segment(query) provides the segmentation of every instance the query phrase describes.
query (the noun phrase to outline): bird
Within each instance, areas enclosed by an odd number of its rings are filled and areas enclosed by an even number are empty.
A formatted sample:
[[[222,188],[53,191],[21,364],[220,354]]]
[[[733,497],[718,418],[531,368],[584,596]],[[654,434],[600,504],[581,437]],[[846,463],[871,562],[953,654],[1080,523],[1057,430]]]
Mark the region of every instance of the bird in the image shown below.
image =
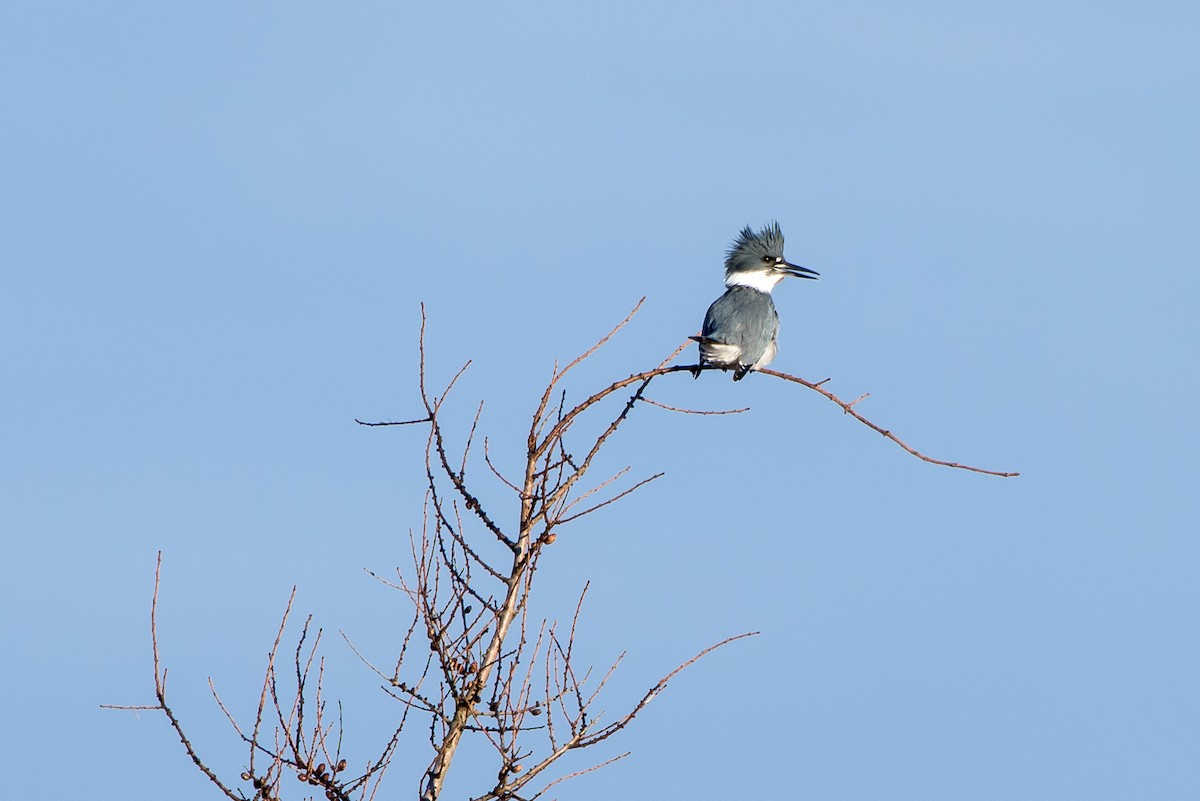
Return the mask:
[[[790,276],[815,280],[820,273],[787,262],[783,256],[784,238],[778,222],[773,222],[756,232],[746,225],[727,252],[725,263],[725,292],[708,307],[700,336],[689,337],[699,343],[700,363],[692,372],[697,378],[703,366],[711,366],[734,370],[733,381],[740,381],[748,372],[766,367],[776,356],[779,319],[770,291],[784,278]]]

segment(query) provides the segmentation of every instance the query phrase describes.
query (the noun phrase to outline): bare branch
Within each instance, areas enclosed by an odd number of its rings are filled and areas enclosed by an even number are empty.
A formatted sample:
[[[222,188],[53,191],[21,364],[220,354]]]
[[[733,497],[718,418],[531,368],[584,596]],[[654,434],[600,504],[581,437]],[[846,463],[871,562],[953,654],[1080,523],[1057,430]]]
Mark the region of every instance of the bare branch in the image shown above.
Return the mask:
[[[926,455],[908,445],[893,434],[872,422],[855,410],[853,406],[868,396],[868,392],[852,402],[843,401],[831,392],[823,388],[822,384],[826,383],[829,379],[814,383],[792,375],[766,368],[757,371],[764,374],[802,385],[817,392],[842,408],[844,413],[849,414],[857,420],[895,443],[907,452],[923,461],[934,464],[984,474],[1002,477],[1015,477],[1021,475],[1017,472],[1004,472],[976,467],[960,463],[940,460]]]
[[[686,349],[691,345],[693,340],[690,337],[684,340],[677,348],[658,365],[655,369],[661,369],[666,367]]]
[[[730,637],[701,651],[659,680],[629,712],[619,720],[605,727],[594,734],[581,739],[575,747],[587,747],[603,740],[627,726],[644,707],[660,693],[675,676],[713,651],[738,640],[758,635],[761,632],[748,632]]]
[[[550,506],[564,498],[574,485],[585,475],[593,460],[608,439],[627,418],[629,413],[633,408],[650,382],[650,378],[646,378],[626,403],[620,412],[597,438],[583,460],[566,479],[560,482],[558,487],[550,496],[544,505],[542,511],[531,519],[535,521],[547,514]],[[559,430],[564,423],[560,422],[552,431],[550,436]]]
[[[621,717],[609,723],[597,703],[626,655],[623,651],[604,673],[575,663],[577,629],[588,584],[580,594],[565,642],[558,622],[531,619],[530,594],[544,548],[555,542],[557,528],[615,503],[662,476],[661,471],[616,491],[628,468],[597,482],[588,476],[599,455],[641,401],[671,412],[704,416],[745,413],[747,408],[710,410],[673,406],[644,397],[649,384],[659,376],[724,369],[713,365],[673,365],[691,341],[687,339],[654,369],[634,373],[569,404],[564,379],[628,324],[644,303],[644,297],[618,325],[563,368],[555,364],[532,417],[521,472],[508,479],[493,461],[486,432],[479,430],[483,407],[481,400],[466,430],[460,458],[443,418],[450,394],[472,362],[465,362],[438,396],[428,392],[425,348],[426,312],[421,304],[418,388],[426,417],[404,421],[355,422],[370,427],[429,424],[424,453],[426,483],[420,537],[409,530],[411,562],[392,582],[367,572],[411,602],[412,618],[397,627],[401,643],[390,676],[376,666],[341,632],[350,649],[382,683],[381,690],[400,703],[390,738],[372,757],[358,762],[363,772],[350,780],[343,752],[343,711],[339,700],[333,716],[324,696],[326,659],[319,649],[323,633],[308,615],[297,636],[290,669],[285,665],[281,683],[277,661],[296,597],[294,586],[268,657],[252,730],[244,730],[209,678],[211,695],[238,737],[250,746],[249,767],[241,778],[253,785],[253,797],[229,788],[202,762],[166,699],[167,670],[161,666],[157,634],[157,609],[162,557],[159,553],[151,609],[151,632],[157,705],[106,708],[162,710],[196,766],[232,801],[279,801],[285,772],[332,801],[371,801],[379,790],[411,713],[429,722],[424,732],[434,753],[419,782],[422,801],[439,801],[446,777],[465,734],[491,744],[499,763],[495,785],[477,800],[522,801],[541,797],[564,780],[584,775],[625,757],[626,753],[553,780],[529,797],[525,788],[569,752],[598,744],[625,728],[679,673],[718,648],[758,632],[736,635],[705,649],[664,676]],[[483,463],[518,502],[519,514],[505,526],[481,504],[475,474],[468,483],[469,457],[477,434],[483,437]],[[934,464],[998,476],[1014,475],[926,457],[857,411],[867,392],[847,403],[823,386],[829,381],[812,382],[772,370],[758,372],[812,389],[913,456]],[[492,538],[507,548],[510,559],[493,558]],[[586,427],[582,442],[566,442]]]
[[[615,502],[627,496],[638,489],[655,480],[665,475],[662,471],[638,482],[632,486],[614,496],[583,511],[567,517],[561,518],[555,521],[556,525],[564,524],[570,522]]]
[[[515,543],[504,533],[483,508],[479,500],[468,490],[462,475],[454,470],[449,461],[445,448],[441,426],[436,418],[438,406],[445,397],[431,405],[429,399],[422,395],[431,418],[431,441],[435,448],[442,471],[463,499],[468,510],[473,511],[495,537],[510,548],[515,547]],[[427,473],[431,491],[436,492],[432,469],[427,458]],[[458,379],[457,374],[451,385]]]
[[[723,415],[744,413],[750,411],[750,407],[746,407],[724,410],[698,410],[675,407],[643,397],[642,402],[670,411],[687,414],[702,415]]]
[[[179,737],[188,755],[200,771],[227,797],[236,801],[244,801],[244,796],[236,793],[224,784],[217,776],[200,758],[178,719],[166,701],[166,669],[160,670],[160,660],[157,633],[157,607],[161,573],[162,555],[161,549],[157,555],[151,610],[151,629],[155,691],[159,707],[165,714],[171,726]]]
[[[1001,477],[1017,477],[1019,472],[1006,472],[991,470],[929,457],[906,444],[890,432],[875,424],[852,408],[852,404],[842,400],[821,386],[830,379],[819,382],[810,382],[795,376],[766,368],[762,368],[756,372],[799,384],[814,390],[841,407],[843,411],[894,442],[912,455],[922,460],[933,464]],[[694,365],[688,366],[674,365],[638,373],[615,382],[594,394],[563,415],[562,419],[549,431],[538,446],[539,454],[560,436],[575,418],[592,406],[620,389],[640,381],[647,383],[656,377],[673,373],[715,369],[709,366]]]
[[[518,487],[501,474],[492,462],[490,458],[488,438],[484,437],[484,448],[485,462],[497,479],[503,483],[511,490],[519,495],[521,491]]]
[[[560,371],[555,369],[535,412],[529,438],[529,450],[533,451],[535,447],[537,432],[550,397],[555,387],[561,379],[577,365],[588,358],[604,345],[634,317],[646,300],[644,295],[626,317],[590,348],[570,363]],[[677,353],[683,351],[681,347]]]
[[[541,790],[532,796],[530,796],[530,801],[539,798],[553,787],[568,780],[597,771],[629,756],[633,752],[624,752],[600,763],[584,769],[576,771],[558,778],[550,782]]]
[[[555,382],[562,378],[576,366],[588,358],[604,345],[634,317],[647,299],[644,295],[636,304],[626,317],[590,348],[570,363],[560,372],[555,374]]]

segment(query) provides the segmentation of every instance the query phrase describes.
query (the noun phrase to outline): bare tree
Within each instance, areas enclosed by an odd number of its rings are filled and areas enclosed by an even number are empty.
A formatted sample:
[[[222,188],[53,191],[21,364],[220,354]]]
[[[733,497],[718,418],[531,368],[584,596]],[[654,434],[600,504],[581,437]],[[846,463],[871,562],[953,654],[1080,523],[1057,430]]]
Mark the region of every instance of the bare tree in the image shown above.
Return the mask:
[[[658,472],[619,488],[629,469],[593,482],[589,473],[599,453],[641,402],[686,414],[727,414],[747,411],[679,409],[645,397],[651,381],[668,374],[718,368],[670,365],[689,343],[685,342],[656,367],[614,382],[571,406],[562,381],[626,325],[641,306],[641,301],[626,318],[585,353],[551,375],[530,422],[521,474],[506,477],[492,460],[486,437],[482,443],[482,464],[516,501],[517,514],[511,523],[481,501],[472,459],[482,402],[454,457],[441,412],[469,361],[438,395],[427,389],[424,307],[419,342],[419,387],[424,416],[400,422],[356,422],[369,426],[426,426],[424,519],[419,533],[411,535],[411,566],[391,579],[375,577],[407,596],[413,611],[394,662],[384,671],[350,645],[401,706],[393,733],[368,759],[343,755],[341,715],[332,716],[323,694],[325,662],[318,654],[322,633],[305,620],[286,669],[280,652],[296,592],[289,600],[270,654],[252,727],[242,727],[212,687],[213,696],[250,753],[240,777],[250,788],[234,789],[201,759],[166,696],[166,669],[160,666],[156,617],[160,574],[156,568],[151,623],[156,702],[150,706],[114,708],[162,710],[197,767],[230,799],[271,801],[284,797],[288,775],[299,779],[306,794],[316,789],[335,801],[374,798],[415,712],[433,755],[416,787],[422,801],[437,801],[464,736],[489,743],[496,757],[495,779],[477,779],[475,799],[536,799],[561,782],[623,758],[623,754],[570,774],[554,776],[552,769],[563,756],[598,744],[625,728],[678,673],[715,649],[757,632],[735,635],[705,649],[666,674],[619,717],[606,721],[595,704],[621,658],[601,674],[577,662],[575,644],[586,584],[567,626],[530,618],[529,599],[543,550],[555,541],[563,527],[629,495],[662,475]],[[926,462],[998,476],[1016,475],[930,458],[862,416],[855,407],[866,395],[846,403],[819,383],[769,369],[761,373],[805,386],[823,395],[861,422]],[[594,425],[582,448],[567,447],[576,425],[586,418]]]

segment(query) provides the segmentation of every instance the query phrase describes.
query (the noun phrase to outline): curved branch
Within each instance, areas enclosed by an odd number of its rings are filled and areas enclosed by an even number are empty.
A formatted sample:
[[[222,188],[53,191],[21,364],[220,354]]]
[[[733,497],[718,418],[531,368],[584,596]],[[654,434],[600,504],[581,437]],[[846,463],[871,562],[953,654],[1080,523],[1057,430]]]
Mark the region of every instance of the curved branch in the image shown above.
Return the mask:
[[[898,438],[889,430],[884,429],[863,416],[853,408],[857,403],[867,397],[867,393],[852,401],[846,402],[821,386],[825,381],[813,383],[796,376],[762,367],[758,372],[802,385],[822,395],[842,408],[844,413],[850,415],[860,422],[893,442],[912,455],[928,463],[1000,477],[1015,477],[1021,475],[1017,472],[1005,472],[986,469],[949,461],[940,460],[921,453]]]
[[[992,470],[930,457],[910,446],[896,436],[859,413],[853,407],[861,398],[848,402],[821,386],[825,381],[813,382],[779,371],[763,368],[757,372],[804,386],[817,392],[842,408],[844,412],[898,445],[913,456],[932,464],[1001,477],[1016,477],[1020,473]],[[536,446],[536,453],[540,456],[570,425],[577,417],[589,408],[615,392],[640,381],[644,382],[643,389],[653,378],[673,373],[685,372],[693,374],[699,371],[722,369],[714,366],[702,365],[674,365],[660,367],[632,375],[615,382],[595,393],[564,414]]]

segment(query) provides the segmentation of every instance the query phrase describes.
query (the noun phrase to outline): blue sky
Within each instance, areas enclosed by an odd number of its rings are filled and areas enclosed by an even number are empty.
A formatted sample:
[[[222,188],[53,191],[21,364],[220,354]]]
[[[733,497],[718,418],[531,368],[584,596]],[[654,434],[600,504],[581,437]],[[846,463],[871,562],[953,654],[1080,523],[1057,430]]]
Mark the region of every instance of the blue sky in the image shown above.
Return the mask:
[[[358,428],[352,420],[417,417],[416,334],[423,300],[434,385],[473,358],[450,415],[464,421],[487,398],[482,424],[505,465],[518,463],[522,430],[553,363],[573,358],[646,296],[641,314],[570,386],[577,396],[656,363],[692,332],[720,290],[722,252],[742,225],[780,220],[791,260],[822,272],[820,282],[787,282],[775,292],[783,323],[777,369],[820,380],[847,398],[872,393],[858,408],[928,454],[1023,474],[1002,480],[921,464],[809,391],[771,379],[669,376],[650,395],[673,406],[752,406],[745,415],[702,419],[640,407],[602,466],[667,477],[562,535],[544,562],[539,600],[548,615],[568,616],[582,582],[592,581],[581,637],[596,665],[629,651],[607,707],[614,713],[699,648],[743,630],[764,632],[693,667],[599,758],[633,749],[625,762],[562,787],[561,798],[1067,799],[1196,798],[1200,726],[1200,549],[1196,519],[1200,171],[1200,11],[1191,3],[617,3],[600,4],[220,3],[9,4],[0,14],[2,45],[0,348],[0,527],[6,541],[0,751],[44,797],[213,798],[161,718],[100,710],[99,704],[151,701],[147,617],[155,551],[163,549],[162,643],[173,702],[212,764],[236,775],[245,757],[207,696],[210,675],[234,710],[250,711],[277,618],[294,583],[300,611],[389,659],[404,605],[362,573],[405,564],[407,531],[420,525],[422,435],[414,430]],[[368,674],[333,635],[327,649],[352,730],[366,741],[391,712]],[[394,769],[393,794],[411,793],[428,749],[415,733]],[[461,798],[474,789],[468,763],[447,788]]]

